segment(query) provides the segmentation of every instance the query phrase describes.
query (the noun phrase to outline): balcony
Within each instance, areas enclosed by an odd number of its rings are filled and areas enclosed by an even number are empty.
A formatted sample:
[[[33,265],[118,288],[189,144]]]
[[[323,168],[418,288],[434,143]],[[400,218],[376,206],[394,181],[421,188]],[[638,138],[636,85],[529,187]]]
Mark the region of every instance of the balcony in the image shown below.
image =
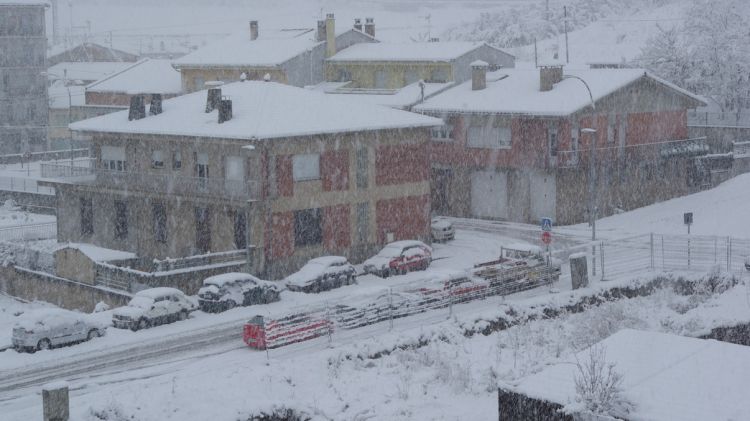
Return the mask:
[[[220,178],[188,177],[170,174],[161,174],[142,172],[119,171],[94,168],[95,162],[91,161],[85,166],[73,166],[61,164],[41,164],[41,174],[42,178],[55,183],[85,185],[124,191],[138,191],[190,197],[205,197],[232,200],[257,200],[259,196],[259,183],[255,181],[246,181],[232,180]]]

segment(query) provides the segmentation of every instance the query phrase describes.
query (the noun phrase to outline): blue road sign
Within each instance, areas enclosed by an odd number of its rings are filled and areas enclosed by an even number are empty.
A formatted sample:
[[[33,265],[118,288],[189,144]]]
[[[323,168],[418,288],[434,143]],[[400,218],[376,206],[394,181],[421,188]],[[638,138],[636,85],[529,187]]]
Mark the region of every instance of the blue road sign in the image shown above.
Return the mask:
[[[541,230],[547,232],[552,230],[552,222],[551,218],[542,218],[541,221]]]

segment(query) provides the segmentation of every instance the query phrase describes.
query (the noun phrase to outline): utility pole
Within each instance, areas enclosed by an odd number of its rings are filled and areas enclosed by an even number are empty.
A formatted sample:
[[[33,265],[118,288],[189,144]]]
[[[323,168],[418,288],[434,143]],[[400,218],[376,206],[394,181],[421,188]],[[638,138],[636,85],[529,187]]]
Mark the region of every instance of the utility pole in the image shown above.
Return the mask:
[[[567,6],[564,6],[564,29],[565,37],[566,59],[566,63],[569,63],[569,54],[568,33],[568,21],[567,10]]]

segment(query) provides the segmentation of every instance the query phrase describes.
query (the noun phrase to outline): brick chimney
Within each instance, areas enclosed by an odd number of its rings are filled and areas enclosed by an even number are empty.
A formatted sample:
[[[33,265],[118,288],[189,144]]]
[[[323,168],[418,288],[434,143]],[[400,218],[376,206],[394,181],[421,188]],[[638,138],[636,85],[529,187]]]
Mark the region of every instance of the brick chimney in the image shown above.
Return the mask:
[[[326,39],[326,21],[324,20],[318,20],[317,22],[317,26],[316,41],[321,42],[325,41]]]
[[[561,82],[563,77],[563,66],[555,64],[556,65],[544,65],[539,67],[540,77],[540,92],[549,91],[553,89],[554,84]]]
[[[487,70],[489,66],[485,61],[477,60],[471,63],[472,79],[472,90],[482,90],[486,88],[486,76]]]
[[[146,117],[144,95],[135,95],[130,97],[130,102],[128,119],[129,121],[142,119]]]
[[[259,34],[259,30],[258,21],[256,20],[252,20],[249,22],[250,34],[250,38],[251,40],[255,40],[257,39]]]
[[[327,13],[325,22],[326,38],[326,57],[331,57],[336,54],[335,24],[335,19],[333,13]]]
[[[359,32],[363,31],[363,27],[362,22],[360,18],[355,18],[353,28],[356,30],[361,31]]]
[[[218,115],[218,123],[220,124],[224,122],[228,121],[232,119],[232,101],[226,97],[220,97],[219,106],[218,105],[219,110]]]
[[[374,18],[366,18],[365,24],[364,27],[364,32],[374,38],[375,36],[375,29]]]
[[[208,113],[218,108],[222,97],[222,93],[221,88],[209,88],[207,92],[207,100],[206,105],[205,112]]]
[[[151,94],[151,98],[149,110],[149,115],[157,115],[162,113],[162,94],[154,93]]]

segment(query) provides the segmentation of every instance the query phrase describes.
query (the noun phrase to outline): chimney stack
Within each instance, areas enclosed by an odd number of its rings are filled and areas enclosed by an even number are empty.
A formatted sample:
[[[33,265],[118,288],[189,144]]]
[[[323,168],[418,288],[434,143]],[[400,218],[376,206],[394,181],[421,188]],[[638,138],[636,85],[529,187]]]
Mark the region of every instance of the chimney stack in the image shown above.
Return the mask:
[[[316,41],[321,42],[325,41],[326,39],[326,21],[324,20],[318,20],[317,23],[317,28]]]
[[[327,13],[325,22],[326,38],[326,58],[330,57],[336,54],[335,25],[335,19],[333,13]]]
[[[162,94],[154,93],[152,94],[151,95],[151,100],[150,104],[149,113],[151,115],[157,115],[162,113]]]
[[[364,27],[364,32],[374,38],[375,36],[375,29],[374,18],[366,18],[366,19]]]
[[[259,33],[258,21],[256,20],[252,20],[249,22],[250,34],[250,39],[255,41],[258,37]]]
[[[209,88],[207,92],[207,100],[206,105],[205,112],[208,113],[218,108],[222,97],[222,93],[221,88]]]
[[[472,77],[472,90],[482,90],[486,88],[486,76],[487,70],[489,66],[485,61],[477,60],[471,63]]]
[[[359,32],[363,31],[363,27],[362,22],[360,18],[355,18],[353,28],[356,30],[361,31]]]
[[[228,121],[232,119],[232,101],[226,97],[220,97],[218,117],[218,123],[220,124],[224,122]]]
[[[549,91],[553,89],[554,84],[561,82],[563,78],[563,65],[553,64],[555,65],[544,65],[540,66],[539,70],[540,74],[540,92]]]
[[[128,119],[129,121],[142,119],[146,117],[145,109],[144,96],[142,95],[135,95],[130,97],[130,102]]]
[[[432,37],[428,39],[428,42],[433,43],[439,42],[441,40],[437,37]]]

